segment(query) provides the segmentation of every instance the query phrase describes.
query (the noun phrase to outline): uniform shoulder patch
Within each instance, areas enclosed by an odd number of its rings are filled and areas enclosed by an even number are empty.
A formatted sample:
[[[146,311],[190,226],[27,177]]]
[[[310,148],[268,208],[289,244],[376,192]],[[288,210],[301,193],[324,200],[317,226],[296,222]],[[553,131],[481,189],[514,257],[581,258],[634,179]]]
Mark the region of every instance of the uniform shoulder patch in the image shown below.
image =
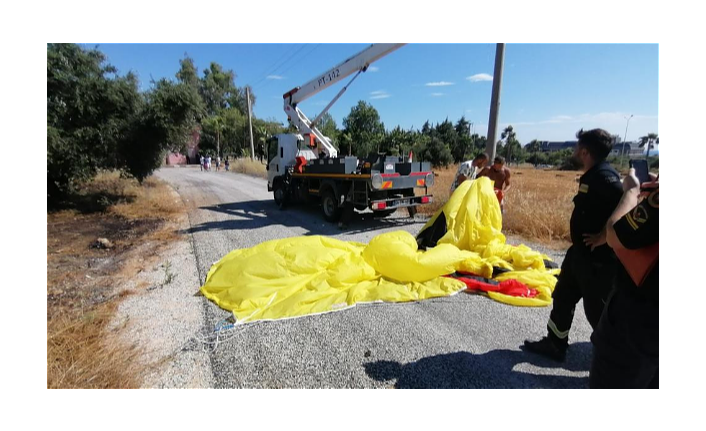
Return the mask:
[[[585,183],[581,183],[579,187],[579,192],[582,193],[588,193],[589,187],[589,185]]]
[[[647,197],[647,202],[651,207],[659,209],[659,189],[657,189],[649,194],[648,199]]]
[[[642,204],[640,204],[636,206],[632,212],[632,218],[638,223],[643,223],[647,221],[649,217],[648,213]]]

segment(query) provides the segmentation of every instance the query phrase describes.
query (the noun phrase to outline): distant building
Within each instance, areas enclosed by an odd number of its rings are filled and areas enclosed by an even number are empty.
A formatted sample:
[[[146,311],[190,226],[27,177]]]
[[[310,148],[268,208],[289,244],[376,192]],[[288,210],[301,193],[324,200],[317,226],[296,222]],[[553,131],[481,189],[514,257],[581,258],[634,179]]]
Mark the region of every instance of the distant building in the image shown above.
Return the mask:
[[[556,141],[540,141],[540,151],[545,152],[554,152],[561,151],[567,149],[572,149],[576,146],[578,141],[564,141],[560,142]]]
[[[619,156],[624,153],[627,156],[635,157],[636,156],[644,156],[646,153],[646,146],[639,147],[640,142],[625,142],[623,149],[623,143],[619,143],[614,145],[610,155]],[[650,149],[650,156],[657,156],[659,152],[658,147],[653,144]]]
[[[199,149],[200,135],[201,131],[199,126],[192,133],[191,138],[186,146],[187,152],[186,156],[180,153],[168,153],[165,162],[168,165],[197,164],[199,163]]]

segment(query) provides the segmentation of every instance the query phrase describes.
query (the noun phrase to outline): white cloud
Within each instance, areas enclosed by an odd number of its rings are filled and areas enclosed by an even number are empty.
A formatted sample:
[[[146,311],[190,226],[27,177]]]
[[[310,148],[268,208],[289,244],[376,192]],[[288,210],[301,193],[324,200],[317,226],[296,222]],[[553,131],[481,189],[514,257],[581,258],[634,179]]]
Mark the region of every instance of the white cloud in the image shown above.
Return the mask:
[[[453,85],[455,84],[453,82],[441,81],[438,82],[430,82],[425,84],[425,86],[431,87],[444,86],[448,86]]]
[[[444,93],[431,93],[430,95],[434,97],[438,97],[443,96],[446,94]]]
[[[375,66],[369,66],[367,70],[367,71],[372,72],[378,72],[379,70],[379,68]]]
[[[281,80],[285,78],[283,76],[275,75],[268,75],[266,79],[271,80]]]
[[[322,100],[320,101],[313,102],[313,105],[318,106],[325,106],[331,101]]]
[[[493,79],[492,75],[491,75],[484,73],[480,73],[467,77],[466,79],[472,82],[492,81]]]
[[[383,99],[391,97],[391,95],[384,90],[378,90],[370,93],[370,99]]]

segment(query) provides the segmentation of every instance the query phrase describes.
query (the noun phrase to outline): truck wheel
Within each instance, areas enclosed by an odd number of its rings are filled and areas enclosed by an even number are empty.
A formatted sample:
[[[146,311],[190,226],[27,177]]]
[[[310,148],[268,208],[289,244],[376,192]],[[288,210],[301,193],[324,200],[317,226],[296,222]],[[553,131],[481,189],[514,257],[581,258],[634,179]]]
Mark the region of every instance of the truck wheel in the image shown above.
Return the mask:
[[[327,189],[322,195],[321,200],[322,209],[323,213],[325,219],[330,222],[334,222],[338,221],[341,215],[342,209],[338,207],[338,202],[335,196],[333,191],[331,189]]]
[[[282,181],[277,181],[274,185],[274,191],[273,189],[274,199],[276,204],[280,210],[284,209],[286,205],[286,190]]]
[[[411,218],[414,218],[417,213],[417,207],[415,206],[409,206],[411,207],[407,207],[408,213]]]

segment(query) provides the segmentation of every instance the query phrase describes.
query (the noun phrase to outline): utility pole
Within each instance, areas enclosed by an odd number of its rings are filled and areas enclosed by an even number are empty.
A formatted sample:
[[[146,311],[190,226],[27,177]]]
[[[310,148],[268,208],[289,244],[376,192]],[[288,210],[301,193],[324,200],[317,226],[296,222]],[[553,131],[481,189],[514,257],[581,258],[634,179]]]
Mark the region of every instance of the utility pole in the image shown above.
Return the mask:
[[[497,127],[499,114],[500,98],[501,85],[504,61],[504,52],[505,44],[499,42],[496,46],[496,52],[491,102],[488,127],[488,138],[486,146],[486,151],[490,158],[491,164],[495,157],[496,151],[496,147]]]
[[[246,93],[248,109],[249,132],[250,138],[251,156],[251,160],[255,161],[254,160],[254,146],[252,126],[251,102],[250,97],[249,86],[246,86]]]
[[[627,120],[624,138],[622,147],[621,156],[620,166],[622,167],[623,166],[624,158],[624,153],[626,140],[629,123],[630,119],[634,116],[631,113],[630,117],[623,117],[627,119]]]

